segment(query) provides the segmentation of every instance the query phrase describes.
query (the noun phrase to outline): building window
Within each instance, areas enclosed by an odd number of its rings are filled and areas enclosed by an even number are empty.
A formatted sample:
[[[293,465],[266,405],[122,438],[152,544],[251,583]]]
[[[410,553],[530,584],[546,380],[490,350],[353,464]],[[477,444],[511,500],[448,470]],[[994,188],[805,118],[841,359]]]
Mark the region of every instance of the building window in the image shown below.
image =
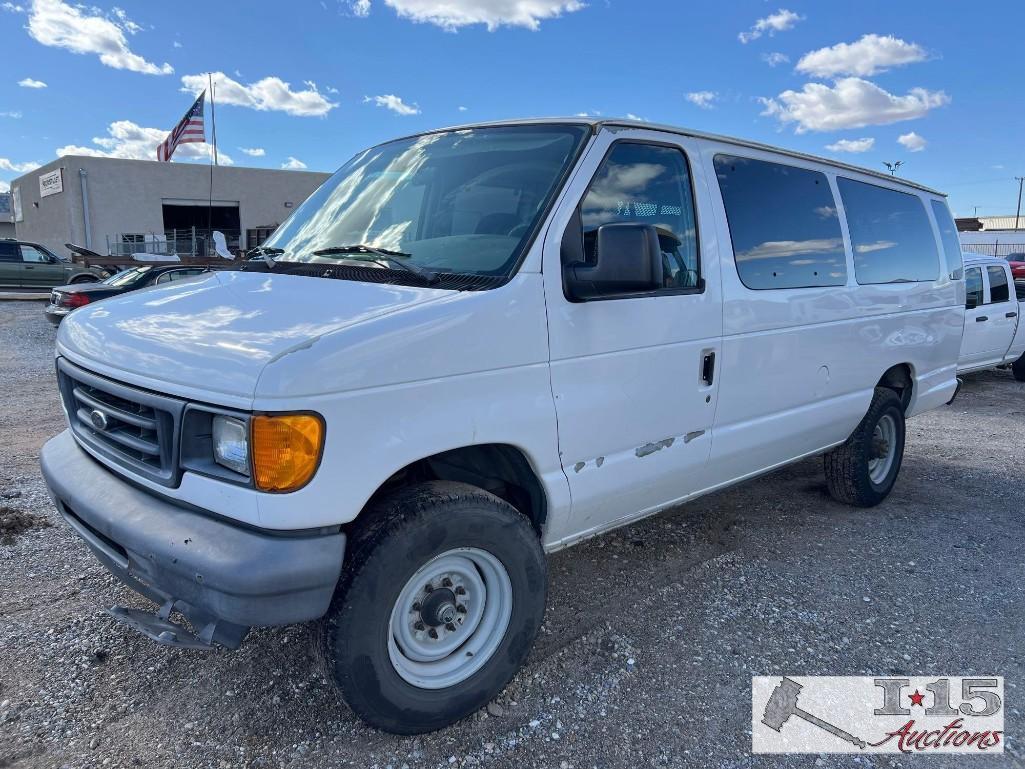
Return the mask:
[[[276,229],[276,227],[265,227],[246,229],[246,248],[253,248],[263,244],[273,233]]]
[[[726,155],[716,155],[714,163],[726,213],[738,274],[745,286],[755,289],[801,288],[845,285],[847,278],[846,258],[836,204],[826,176],[820,172],[777,163]]]

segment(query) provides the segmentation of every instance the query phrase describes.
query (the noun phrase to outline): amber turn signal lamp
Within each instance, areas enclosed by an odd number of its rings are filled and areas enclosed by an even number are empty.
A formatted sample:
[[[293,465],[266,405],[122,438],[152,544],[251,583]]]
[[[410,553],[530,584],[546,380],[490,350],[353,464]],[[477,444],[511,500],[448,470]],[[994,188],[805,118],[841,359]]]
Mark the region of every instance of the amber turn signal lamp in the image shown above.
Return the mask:
[[[319,463],[324,437],[324,427],[320,417],[308,414],[290,414],[286,415],[255,415],[251,421],[251,452],[253,463],[253,478],[257,488],[264,491],[284,492],[293,491],[305,485],[312,477]]]

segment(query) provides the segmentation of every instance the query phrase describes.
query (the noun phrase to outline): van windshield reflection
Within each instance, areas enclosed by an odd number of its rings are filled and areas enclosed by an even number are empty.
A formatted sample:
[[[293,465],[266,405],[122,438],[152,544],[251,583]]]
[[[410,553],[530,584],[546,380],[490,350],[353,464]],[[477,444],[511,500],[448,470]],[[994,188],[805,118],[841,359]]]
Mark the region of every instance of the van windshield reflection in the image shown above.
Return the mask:
[[[360,153],[323,185],[266,242],[261,253],[272,254],[275,262],[338,263],[341,252],[389,255],[391,268],[399,258],[409,269],[398,268],[399,272],[453,273],[501,277],[511,275],[584,140],[587,128],[573,125],[522,125],[458,130],[429,134],[387,143]]]

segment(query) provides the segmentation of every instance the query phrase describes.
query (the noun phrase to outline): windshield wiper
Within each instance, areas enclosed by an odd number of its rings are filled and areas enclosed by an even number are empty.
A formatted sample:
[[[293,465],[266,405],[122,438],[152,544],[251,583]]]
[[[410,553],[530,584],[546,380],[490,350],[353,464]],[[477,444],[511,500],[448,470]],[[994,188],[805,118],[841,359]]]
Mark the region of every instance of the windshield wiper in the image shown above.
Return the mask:
[[[436,284],[440,279],[436,272],[402,261],[411,257],[409,253],[387,249],[376,248],[360,244],[358,245],[328,247],[311,252],[316,256],[344,255],[352,259],[360,259],[368,261],[374,261],[394,266],[403,271],[409,272],[423,279],[429,284]]]

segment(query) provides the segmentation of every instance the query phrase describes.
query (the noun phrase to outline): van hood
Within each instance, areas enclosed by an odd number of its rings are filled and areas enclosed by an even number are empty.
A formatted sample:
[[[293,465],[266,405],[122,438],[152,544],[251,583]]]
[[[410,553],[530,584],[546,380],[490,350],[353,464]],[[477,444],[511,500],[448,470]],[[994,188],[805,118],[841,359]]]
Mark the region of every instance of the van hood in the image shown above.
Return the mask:
[[[74,311],[63,320],[58,333],[58,353],[100,373],[141,383],[155,379],[186,396],[198,391],[227,394],[236,403],[240,396],[252,399],[261,372],[271,362],[291,352],[310,345],[325,334],[453,295],[449,290],[287,275],[229,271],[214,272],[186,281],[141,290],[97,302]]]

